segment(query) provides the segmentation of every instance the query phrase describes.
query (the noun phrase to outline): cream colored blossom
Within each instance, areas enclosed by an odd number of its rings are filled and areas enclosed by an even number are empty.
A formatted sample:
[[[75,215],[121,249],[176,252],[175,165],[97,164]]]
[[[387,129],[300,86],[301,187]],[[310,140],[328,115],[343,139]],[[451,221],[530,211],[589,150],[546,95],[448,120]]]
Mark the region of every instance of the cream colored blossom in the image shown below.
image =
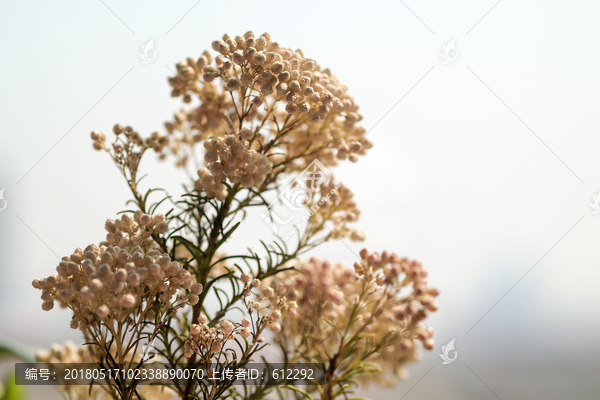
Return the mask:
[[[105,242],[101,243],[106,246],[117,246],[129,250],[137,246],[146,251],[157,248],[156,242],[153,240],[152,235],[163,235],[168,229],[165,215],[161,214],[153,215],[144,214],[142,211],[138,211],[133,214],[124,213],[118,218],[114,220],[110,219],[106,221],[105,226],[107,233]]]
[[[42,363],[46,363],[51,371],[54,369],[60,371],[64,370],[64,366],[59,364],[95,364],[101,361],[99,355],[92,352],[93,346],[76,346],[72,341],[67,341],[64,346],[53,344],[49,350],[41,350],[36,353],[36,361]],[[58,385],[60,391],[65,395],[68,400],[99,400],[106,399],[106,391],[99,385],[71,385]],[[145,399],[162,400],[173,400],[179,398],[176,393],[167,387],[152,385],[139,385],[138,390],[141,397]],[[135,354],[133,360],[140,361],[139,355]]]
[[[195,189],[200,190],[204,189],[208,197],[216,197],[220,200],[225,200],[228,193],[226,187],[223,183],[227,180],[233,184],[240,183],[243,187],[260,186],[272,169],[271,165],[265,156],[248,147],[247,141],[241,140],[234,135],[227,135],[223,137],[214,137],[204,143],[205,150],[204,159],[207,166],[198,171],[199,178],[195,183]]]
[[[158,300],[161,308],[166,309],[176,302],[181,306],[201,292],[202,288],[196,285],[191,293],[186,293],[194,284],[191,274],[177,262],[173,262],[168,254],[162,252],[155,248],[145,251],[139,246],[129,242],[123,247],[91,244],[84,249],[78,248],[69,256],[65,256],[56,268],[57,274],[32,282],[33,287],[42,291],[43,309],[51,309],[54,302],[58,301],[72,309],[74,313],[72,327],[86,331],[90,325],[110,324],[113,319],[120,320],[131,313],[144,311]],[[143,214],[138,215],[139,225],[129,215],[125,214],[117,221],[109,220],[106,225],[111,241],[122,243],[124,238],[148,228],[147,233],[164,223],[164,215],[150,216]]]
[[[353,97],[347,93],[347,89],[329,69],[323,69],[316,60],[304,56],[303,51],[280,46],[267,32],[259,36],[250,31],[243,36],[224,35],[222,39],[213,42],[213,50],[217,52],[216,57],[206,50],[198,59],[189,58],[176,65],[177,75],[169,79],[174,97],[182,96],[185,103],[195,98],[200,99],[200,105],[193,109],[183,109],[176,114],[174,121],[166,124],[171,140],[170,150],[178,157],[178,164],[185,164],[190,158],[188,149],[200,141],[229,134],[249,141],[250,147],[268,156],[278,154],[283,154],[287,171],[301,170],[317,157],[328,165],[334,165],[339,160],[349,159],[354,162],[373,144],[364,137],[366,131],[357,124],[362,118]]]

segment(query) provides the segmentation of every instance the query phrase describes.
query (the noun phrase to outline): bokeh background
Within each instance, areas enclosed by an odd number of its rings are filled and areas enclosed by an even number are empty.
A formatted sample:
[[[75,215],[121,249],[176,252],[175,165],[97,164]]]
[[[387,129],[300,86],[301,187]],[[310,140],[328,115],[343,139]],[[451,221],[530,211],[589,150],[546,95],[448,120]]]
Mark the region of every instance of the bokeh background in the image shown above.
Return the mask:
[[[0,2],[0,184],[7,206],[0,214],[0,343],[10,343],[28,352],[70,339],[81,344],[80,332],[69,329],[70,313],[59,309],[43,313],[39,293],[31,287],[31,280],[53,273],[59,257],[104,237],[103,222],[125,208],[128,189],[107,155],[92,151],[89,133],[93,130],[109,131],[114,123],[130,124],[143,135],[160,129],[182,103],[170,97],[166,79],[175,63],[189,56],[197,56],[224,33],[269,32],[281,45],[300,49],[336,74],[360,103],[369,137],[376,145],[356,164],[344,163],[334,170],[336,177],[351,187],[363,212],[357,226],[368,234],[364,245],[372,250],[389,249],[422,261],[430,273],[431,285],[440,288],[439,310],[425,322],[435,329],[436,348],[408,367],[410,376],[392,389],[362,388],[358,395],[395,399],[598,399],[600,395],[600,214],[594,214],[592,197],[600,191],[600,49],[600,2],[578,0],[394,1],[217,1],[48,1]],[[146,185],[163,187],[177,195],[177,180],[185,176],[169,162],[157,163],[150,156],[142,166],[149,174]],[[269,237],[270,231],[257,215],[252,215],[228,245],[232,253],[257,244],[257,236]],[[332,242],[319,249],[320,256],[352,264],[363,244]],[[441,347],[455,338],[457,361],[442,366]],[[157,54],[152,63],[141,64],[141,47],[153,38]],[[456,60],[443,64],[442,47],[455,38]],[[60,398],[57,391],[28,389],[30,399]]]

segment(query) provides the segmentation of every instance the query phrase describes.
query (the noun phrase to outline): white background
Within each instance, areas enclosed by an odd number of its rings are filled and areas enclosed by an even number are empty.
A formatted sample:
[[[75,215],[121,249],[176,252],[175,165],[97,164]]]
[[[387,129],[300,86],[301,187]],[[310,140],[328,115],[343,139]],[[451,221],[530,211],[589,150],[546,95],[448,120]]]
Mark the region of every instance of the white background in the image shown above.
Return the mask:
[[[107,155],[91,150],[90,130],[109,130],[115,122],[129,124],[144,135],[161,128],[181,103],[170,97],[166,79],[176,62],[199,54],[224,33],[269,32],[282,46],[301,47],[308,56],[331,68],[358,101],[374,148],[356,164],[344,163],[333,172],[353,189],[362,212],[358,227],[367,233],[366,246],[373,251],[387,249],[421,260],[430,273],[430,283],[441,290],[439,311],[425,321],[435,329],[436,348],[410,367],[410,378],[385,392],[371,388],[359,394],[396,399],[596,399],[600,396],[599,337],[600,331],[600,214],[593,214],[592,196],[600,191],[600,73],[600,4],[590,1],[348,1],[178,1],[123,2],[111,1],[13,2],[0,4],[0,186],[9,205],[0,215],[0,335],[3,340],[16,342],[30,349],[82,338],[68,327],[70,316],[65,310],[41,311],[39,294],[29,282],[52,273],[59,257],[103,238],[104,221],[124,209],[128,189]],[[150,156],[142,166],[151,175],[145,183],[178,192],[177,180],[185,177],[169,162],[157,163]],[[268,238],[269,229],[253,214],[228,245],[232,253],[256,244],[256,232]],[[341,242],[325,245],[317,254],[352,264],[356,256]],[[453,364],[443,365],[437,354],[454,337],[459,356]],[[142,46],[154,37],[157,59],[143,66],[138,55]],[[446,66],[439,54],[450,39],[456,39],[457,59]],[[356,253],[363,245],[346,243]]]

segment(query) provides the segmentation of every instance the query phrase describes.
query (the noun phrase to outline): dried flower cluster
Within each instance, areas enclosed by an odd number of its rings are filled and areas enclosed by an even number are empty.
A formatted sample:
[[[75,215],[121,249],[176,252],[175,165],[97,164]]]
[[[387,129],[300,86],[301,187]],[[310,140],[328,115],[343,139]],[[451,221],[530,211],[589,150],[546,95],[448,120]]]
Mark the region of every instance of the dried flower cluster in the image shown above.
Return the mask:
[[[190,153],[184,153],[183,147],[208,139],[212,135],[220,136],[247,131],[249,139],[265,144],[260,150],[265,155],[280,155],[288,171],[301,170],[317,158],[327,165],[334,165],[339,160],[349,159],[354,162],[373,144],[364,136],[367,131],[356,125],[362,118],[358,111],[358,106],[347,92],[347,87],[339,82],[329,69],[324,69],[313,59],[305,57],[303,51],[282,47],[267,33],[257,36],[251,31],[242,36],[224,35],[222,39],[213,42],[213,49],[219,54],[215,57],[207,50],[198,59],[190,58],[177,64],[177,75],[169,79],[173,97],[181,96],[188,104],[195,96],[201,100],[200,107],[193,109],[184,109],[176,113],[174,121],[166,124],[172,139],[170,147],[182,166],[190,157]]]
[[[243,187],[259,186],[264,182],[267,176],[272,170],[271,165],[265,156],[250,148],[247,141],[253,137],[253,133],[249,129],[245,129],[238,135],[226,135],[222,137],[214,137],[204,142],[205,152],[204,159],[207,166],[198,171],[199,178],[195,183],[195,189],[200,190],[205,189],[208,197],[215,197],[222,202],[227,196],[227,189],[223,183],[227,178],[232,184],[240,183]]]
[[[260,279],[252,278],[251,273],[245,272],[240,277],[240,281],[245,284],[243,291],[244,298],[251,296],[253,288],[260,293],[255,293],[256,300],[246,300],[246,308],[250,318],[243,318],[239,324],[235,324],[226,319],[221,321],[218,327],[211,327],[207,325],[208,320],[207,316],[203,314],[198,317],[197,324],[190,325],[190,335],[185,344],[185,357],[190,358],[194,354],[199,354],[202,360],[209,361],[214,357],[220,356],[228,341],[234,340],[237,334],[246,339],[252,338],[250,342],[250,348],[265,341],[260,335],[267,328],[276,334],[281,331],[281,320],[282,316],[293,318],[297,315],[297,303],[289,300],[283,294],[287,289],[285,285],[281,284],[274,289],[267,284],[263,284]],[[253,319],[256,313],[256,321]]]
[[[119,319],[128,314],[136,307],[153,305],[156,298],[163,308],[170,306],[173,298],[179,290],[190,289],[190,292],[177,298],[181,303],[188,302],[192,305],[196,303],[202,288],[193,282],[190,272],[182,268],[180,263],[171,261],[169,255],[156,250],[145,252],[138,246],[128,249],[115,246],[100,246],[93,244],[84,249],[78,248],[69,256],[65,256],[56,268],[57,274],[32,282],[34,288],[42,290],[43,310],[51,310],[56,299],[74,311],[72,327],[86,330],[89,325],[98,324],[98,318],[108,323],[112,318]],[[108,235],[121,234],[122,230],[132,232],[131,224],[136,224],[125,214],[120,220],[107,222]],[[124,225],[124,221],[129,221],[131,225]],[[121,242],[126,237],[120,237]]]
[[[302,391],[290,384],[277,388],[280,399],[319,396],[323,400],[349,396],[352,386],[365,379],[392,384],[407,363],[417,358],[419,347],[433,348],[432,330],[425,328],[421,321],[438,308],[435,302],[438,291],[428,286],[427,275],[420,263],[388,252],[372,253],[363,248],[360,261],[350,268],[314,257],[300,262],[302,255],[331,239],[362,241],[366,235],[352,226],[361,214],[351,189],[335,180],[328,168],[345,159],[355,163],[372,145],[360,123],[359,107],[339,79],[301,51],[279,46],[267,32],[257,37],[251,30],[242,36],[225,35],[211,44],[216,57],[209,51],[176,64],[176,76],[169,78],[172,96],[193,104],[176,112],[173,121],[165,123],[167,134],[155,132],[145,139],[130,126],[114,125],[112,143],[104,132],[92,131],[93,148],[109,154],[131,190],[130,210],[105,223],[106,240],[76,250],[59,263],[56,274],[32,282],[42,292],[43,310],[51,310],[56,302],[73,311],[72,328],[81,330],[89,347],[77,349],[71,345],[38,355],[43,362],[98,362],[110,366],[142,364],[140,344],[147,340],[169,365],[200,369],[207,365],[245,367],[249,362],[266,361],[278,350],[288,366],[296,362],[318,363],[324,379]],[[193,380],[171,379],[166,392],[109,378],[105,387],[93,386],[87,393],[73,387],[62,387],[70,399],[98,399],[106,393],[116,399],[161,399],[168,396],[184,399],[265,399],[275,389],[264,382],[236,387],[224,380]],[[158,188],[140,189],[140,162],[149,149],[164,160],[170,153],[182,168],[194,163],[179,199]],[[260,255],[252,246],[237,252],[227,248],[252,207],[261,209],[260,216],[276,234],[272,242],[261,240]],[[287,234],[277,231],[294,218],[279,218],[268,199],[275,192],[297,219]],[[261,352],[270,343],[273,351]]]
[[[165,214],[149,215],[137,210],[133,215],[125,213],[115,220],[107,220],[105,226],[107,232],[106,240],[103,244],[107,246],[117,246],[129,250],[136,246],[140,247],[146,251],[150,250],[156,247],[156,242],[152,239],[152,235],[160,235],[166,233],[168,229]]]
[[[232,322],[225,319],[220,322],[219,327],[211,327],[207,326],[208,318],[203,314],[197,318],[198,323],[191,323],[189,337],[184,346],[184,354],[186,358],[190,358],[195,353],[200,355],[202,359],[208,361],[217,356],[221,355],[224,348],[228,341],[235,339],[235,335],[239,334],[244,337],[248,337],[247,333],[248,331],[247,327],[241,325],[236,328]]]

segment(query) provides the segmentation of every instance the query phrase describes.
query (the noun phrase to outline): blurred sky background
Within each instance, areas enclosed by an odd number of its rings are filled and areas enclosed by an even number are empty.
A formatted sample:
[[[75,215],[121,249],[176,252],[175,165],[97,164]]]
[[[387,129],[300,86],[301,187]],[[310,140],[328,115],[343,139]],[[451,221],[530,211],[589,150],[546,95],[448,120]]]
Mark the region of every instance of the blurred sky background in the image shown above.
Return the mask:
[[[332,69],[359,103],[373,148],[355,164],[345,162],[333,170],[337,178],[351,187],[363,212],[357,226],[368,234],[364,245],[371,250],[390,250],[421,260],[430,274],[430,285],[440,288],[439,309],[426,322],[435,329],[436,348],[408,367],[410,377],[392,389],[362,389],[358,394],[391,399],[598,399],[600,395],[600,214],[593,214],[592,196],[600,191],[600,24],[600,3],[592,1],[355,1],[126,1],[0,2],[0,186],[8,206],[0,214],[0,341],[17,342],[27,349],[42,348],[71,339],[81,344],[80,332],[69,329],[70,313],[58,308],[48,313],[41,310],[40,292],[31,287],[31,280],[52,274],[60,256],[104,238],[104,222],[124,209],[130,193],[108,155],[91,150],[90,130],[109,131],[115,123],[129,124],[144,135],[161,128],[182,103],[170,97],[167,77],[176,62],[198,55],[224,33],[269,32],[282,46],[304,49],[305,55]],[[150,174],[145,187],[160,186],[179,194],[178,179],[185,177],[170,161],[157,163],[150,154],[141,167]],[[270,230],[257,215],[251,215],[227,246],[233,253],[257,244],[257,235],[268,239]],[[332,242],[320,248],[318,255],[352,264],[363,244]],[[441,347],[456,338],[457,361],[442,366]],[[457,60],[443,65],[442,46],[456,38]],[[138,52],[152,38],[157,58],[143,66]],[[31,398],[48,398],[48,392],[31,391]]]

